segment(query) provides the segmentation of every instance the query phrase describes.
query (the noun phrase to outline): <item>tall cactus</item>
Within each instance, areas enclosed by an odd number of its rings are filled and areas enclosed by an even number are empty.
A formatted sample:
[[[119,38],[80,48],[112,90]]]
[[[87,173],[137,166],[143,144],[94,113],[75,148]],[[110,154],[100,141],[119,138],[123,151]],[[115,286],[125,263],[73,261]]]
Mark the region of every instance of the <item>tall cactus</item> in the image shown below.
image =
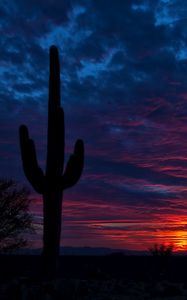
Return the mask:
[[[21,157],[22,157],[23,168],[25,175],[35,191],[43,195],[43,213],[44,217],[43,246],[43,253],[44,261],[53,264],[56,260],[58,258],[60,245],[61,221],[62,202],[63,196],[63,190],[71,187],[76,184],[80,177],[83,169],[84,161],[84,145],[82,140],[77,140],[74,147],[74,152],[70,157],[64,171],[64,137],[65,133],[64,124],[64,113],[63,109],[60,105],[60,70],[58,50],[55,46],[50,46],[50,64],[49,87],[48,116],[47,154],[45,175],[39,166],[37,160],[34,141],[30,139],[28,130],[25,125],[21,125],[19,130],[20,138]]]

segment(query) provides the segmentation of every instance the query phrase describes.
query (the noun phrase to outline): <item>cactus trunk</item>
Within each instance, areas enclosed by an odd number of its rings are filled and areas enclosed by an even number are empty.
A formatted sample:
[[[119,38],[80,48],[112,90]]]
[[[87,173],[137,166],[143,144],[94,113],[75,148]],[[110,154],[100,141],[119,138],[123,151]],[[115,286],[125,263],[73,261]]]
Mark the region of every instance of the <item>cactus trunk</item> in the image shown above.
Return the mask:
[[[48,271],[51,272],[55,267],[56,269],[57,259],[59,255],[60,244],[61,228],[61,222],[62,200],[62,192],[58,192],[45,193],[47,194],[43,196],[43,210],[44,218],[43,222],[44,226],[43,233],[43,250],[42,254],[43,258],[43,262],[44,266],[43,265],[44,272]]]
[[[20,144],[23,167],[25,175],[35,191],[43,195],[43,210],[44,220],[43,243],[43,252],[42,252],[45,270],[51,271],[55,266],[59,253],[60,246],[61,226],[62,196],[65,189],[74,186],[80,178],[83,169],[84,161],[84,145],[82,140],[77,140],[74,147],[74,151],[70,158],[64,171],[64,138],[65,134],[64,123],[64,113],[63,109],[60,105],[60,67],[57,47],[53,46],[50,49],[50,65],[49,88],[48,113],[48,126],[46,170],[45,175],[39,166],[37,160],[35,145],[32,139],[30,139],[28,130],[25,125],[20,125]]]
[[[44,206],[43,204],[44,222],[44,226],[43,243],[44,247],[43,248],[43,253],[47,258],[50,254],[53,255],[58,255],[59,253],[60,240],[61,226],[61,221],[62,199],[62,194],[60,193],[51,193],[51,195],[47,194],[43,196]],[[55,201],[55,206],[53,202],[53,201]]]

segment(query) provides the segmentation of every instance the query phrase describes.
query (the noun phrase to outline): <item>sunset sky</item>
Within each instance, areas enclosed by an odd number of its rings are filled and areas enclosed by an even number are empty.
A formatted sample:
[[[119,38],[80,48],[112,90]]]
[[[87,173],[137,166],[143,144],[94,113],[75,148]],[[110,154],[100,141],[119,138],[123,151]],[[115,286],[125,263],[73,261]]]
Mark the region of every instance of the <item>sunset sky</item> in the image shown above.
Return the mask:
[[[13,178],[31,188],[32,198],[31,210],[38,233],[30,238],[29,247],[41,247],[42,231],[42,205],[41,196],[36,194],[24,177],[20,155],[18,129],[20,124],[27,124],[35,143],[40,164],[45,170],[48,86],[48,54],[50,45],[55,44],[60,51],[61,74],[61,100],[65,113],[66,137],[66,161],[69,156],[77,138],[83,138],[85,145],[85,167],[82,177],[76,186],[64,192],[63,208],[62,245],[75,246],[108,247],[122,249],[146,249],[155,243],[173,243],[176,250],[187,250],[187,2],[183,0],[68,0],[15,0],[7,1],[0,1],[0,176]]]

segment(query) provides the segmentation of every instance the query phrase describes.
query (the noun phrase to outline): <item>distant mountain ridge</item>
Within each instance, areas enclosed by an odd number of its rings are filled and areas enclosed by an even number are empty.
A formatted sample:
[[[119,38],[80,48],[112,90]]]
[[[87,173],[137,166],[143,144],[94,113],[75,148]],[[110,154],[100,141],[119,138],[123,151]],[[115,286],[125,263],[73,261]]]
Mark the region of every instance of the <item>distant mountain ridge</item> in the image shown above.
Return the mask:
[[[116,249],[101,247],[61,247],[60,250],[60,255],[69,255],[92,256],[112,255],[148,255],[148,251],[126,250],[128,249],[121,250],[123,249]],[[16,251],[15,250],[14,254],[27,255],[40,255],[42,250],[43,249],[20,249]]]
[[[72,255],[77,256],[75,255],[82,256],[97,256],[114,255],[141,256],[145,256],[150,255],[150,254],[148,250],[141,251],[135,250],[119,249],[115,249],[102,247],[61,247],[60,250],[60,255]],[[40,255],[42,251],[42,249],[37,248],[39,249],[20,249],[14,252],[14,254],[25,255]],[[181,251],[177,252],[172,253],[175,255],[187,255],[187,251]]]

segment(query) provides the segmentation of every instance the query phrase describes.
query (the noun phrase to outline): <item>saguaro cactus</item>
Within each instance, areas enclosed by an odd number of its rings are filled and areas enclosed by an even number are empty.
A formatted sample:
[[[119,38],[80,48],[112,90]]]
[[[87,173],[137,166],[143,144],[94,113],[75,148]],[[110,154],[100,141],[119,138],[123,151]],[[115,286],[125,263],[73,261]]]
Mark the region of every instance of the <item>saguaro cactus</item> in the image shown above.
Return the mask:
[[[84,145],[82,140],[78,139],[75,144],[74,151],[70,157],[64,171],[64,131],[64,113],[63,109],[60,105],[60,70],[58,50],[55,46],[50,46],[50,65],[49,88],[48,115],[47,157],[45,174],[39,166],[37,160],[34,141],[30,139],[28,130],[25,125],[21,125],[19,130],[20,138],[20,144],[23,167],[25,175],[35,191],[43,195],[43,209],[44,221],[43,244],[43,256],[45,261],[49,263],[55,262],[59,254],[61,226],[61,218],[63,190],[71,187],[76,184],[80,177],[83,169],[84,159]]]

